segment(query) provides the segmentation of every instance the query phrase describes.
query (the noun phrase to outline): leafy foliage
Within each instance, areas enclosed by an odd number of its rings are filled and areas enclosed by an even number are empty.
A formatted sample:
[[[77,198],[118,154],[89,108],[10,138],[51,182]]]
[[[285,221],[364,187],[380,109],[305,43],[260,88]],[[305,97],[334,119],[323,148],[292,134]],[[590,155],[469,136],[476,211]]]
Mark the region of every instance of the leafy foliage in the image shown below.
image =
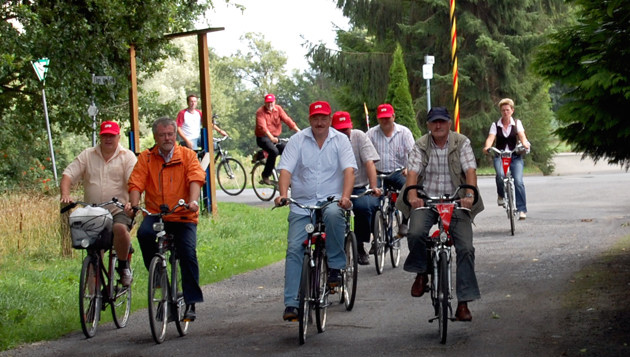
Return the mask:
[[[420,132],[417,125],[411,95],[409,91],[409,84],[406,70],[403,58],[402,48],[398,44],[393,55],[393,61],[389,72],[390,82],[387,95],[386,102],[390,103],[395,108],[396,114],[396,122],[409,128],[416,139],[420,137]]]
[[[558,112],[558,118],[562,126],[556,130],[557,134],[571,145],[576,151],[583,152],[596,160],[607,158],[609,163],[625,165],[627,170],[630,166],[630,146],[626,145],[630,137],[630,125],[626,119],[627,114],[630,109],[630,72],[628,65],[630,58],[627,41],[630,36],[630,2],[618,0],[606,1],[584,0],[572,0],[578,7],[576,22],[563,27],[550,36],[551,40],[540,50],[535,63],[538,72],[548,79],[556,82],[568,89],[562,97],[564,101]]]

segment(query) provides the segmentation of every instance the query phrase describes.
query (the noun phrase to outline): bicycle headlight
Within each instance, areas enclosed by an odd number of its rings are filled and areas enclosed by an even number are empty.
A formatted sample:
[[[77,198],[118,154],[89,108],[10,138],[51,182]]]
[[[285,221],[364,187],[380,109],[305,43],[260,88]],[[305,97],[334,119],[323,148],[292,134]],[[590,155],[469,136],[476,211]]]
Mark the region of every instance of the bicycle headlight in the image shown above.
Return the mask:
[[[155,222],[157,223],[153,223],[153,229],[155,232],[159,232],[164,230],[164,223],[162,222]]]
[[[314,232],[315,228],[313,224],[310,223],[305,226],[305,231],[310,234],[310,233]]]
[[[448,239],[448,237],[446,233],[447,232],[441,232],[440,237],[440,242],[442,243],[446,243]]]

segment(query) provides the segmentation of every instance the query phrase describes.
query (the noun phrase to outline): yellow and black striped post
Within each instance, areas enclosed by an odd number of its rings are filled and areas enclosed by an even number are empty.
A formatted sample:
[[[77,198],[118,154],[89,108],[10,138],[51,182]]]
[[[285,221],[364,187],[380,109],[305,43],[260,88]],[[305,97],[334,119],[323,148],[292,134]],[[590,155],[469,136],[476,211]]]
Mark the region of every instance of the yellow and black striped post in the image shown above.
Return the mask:
[[[455,127],[455,131],[459,133],[460,131],[459,99],[458,90],[458,72],[457,49],[457,32],[456,27],[455,6],[456,8],[455,0],[450,0],[450,13],[451,35],[451,59],[453,78],[453,99],[454,109]]]

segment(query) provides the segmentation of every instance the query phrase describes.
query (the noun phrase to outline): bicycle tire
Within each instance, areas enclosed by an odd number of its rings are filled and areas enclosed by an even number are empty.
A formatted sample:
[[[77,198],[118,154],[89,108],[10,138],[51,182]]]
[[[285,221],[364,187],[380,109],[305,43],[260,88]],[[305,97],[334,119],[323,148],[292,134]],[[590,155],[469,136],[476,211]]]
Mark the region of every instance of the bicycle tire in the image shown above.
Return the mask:
[[[309,300],[311,296],[311,285],[310,278],[311,274],[310,272],[311,268],[309,262],[309,258],[306,254],[303,260],[298,300],[299,300],[298,312],[299,330],[299,344],[301,345],[305,343],[311,312],[311,305]]]
[[[155,255],[152,260],[149,267],[148,292],[148,307],[149,319],[152,337],[157,344],[162,343],[165,338],[166,328],[168,321],[169,311],[169,298],[167,269],[163,268],[163,256]]]
[[[101,286],[98,259],[89,254],[84,258],[80,275],[79,296],[79,308],[81,327],[86,338],[90,338],[95,335],[100,318],[102,299],[100,292]]]
[[[515,218],[516,214],[515,210],[514,191],[514,187],[512,182],[508,181],[506,185],[506,189],[507,205],[507,212],[510,223],[510,230],[512,237],[515,233]]]
[[[350,231],[346,237],[345,242],[346,263],[346,267],[343,271],[342,276],[342,288],[340,302],[344,304],[347,311],[351,311],[354,305],[357,287],[358,269],[358,249],[356,236],[354,232]]]
[[[391,240],[388,242],[391,262],[393,268],[397,268],[400,262],[401,248],[400,237],[398,237],[398,230],[402,222],[402,213],[398,210],[393,211],[392,224],[392,235],[388,237]]]
[[[175,296],[176,298],[172,304],[173,309],[175,318],[175,324],[178,332],[181,337],[187,335],[190,322],[183,319],[185,312],[185,307],[186,307],[183,295],[182,281],[181,272],[179,268],[179,259],[175,259],[171,265],[173,280],[172,278],[173,285],[175,288]]]
[[[449,301],[448,270],[448,258],[446,252],[439,252],[439,273],[438,288],[439,310],[438,319],[439,323],[440,341],[441,345],[446,343],[448,326]]]
[[[377,210],[374,217],[374,226],[373,235],[374,253],[375,265],[376,271],[378,275],[382,274],[384,266],[384,262],[385,252],[384,248],[385,244],[385,221],[382,210]]]
[[[219,163],[216,169],[216,177],[220,187],[227,195],[235,196],[243,192],[246,186],[247,176],[243,165],[237,160],[233,158],[227,158]]]
[[[265,201],[270,201],[275,196],[277,189],[276,185],[266,185],[262,183],[261,179],[263,170],[265,166],[265,162],[259,161],[254,166],[251,173],[251,177],[252,187],[256,195],[260,200]],[[276,171],[274,170],[271,175],[271,179],[276,182],[278,180]]]
[[[114,254],[110,253],[109,266],[109,281],[111,286],[109,300],[113,320],[117,328],[123,328],[127,325],[131,309],[132,291],[131,287],[125,287],[121,284],[120,279],[116,279],[115,267],[117,262],[117,258]]]
[[[314,290],[313,299],[314,297],[315,306],[316,324],[318,332],[321,333],[325,331],[327,318],[327,311],[329,304],[329,292],[327,284],[328,284],[328,269],[327,258],[324,252],[320,252],[316,260],[316,280],[314,285],[313,283]]]

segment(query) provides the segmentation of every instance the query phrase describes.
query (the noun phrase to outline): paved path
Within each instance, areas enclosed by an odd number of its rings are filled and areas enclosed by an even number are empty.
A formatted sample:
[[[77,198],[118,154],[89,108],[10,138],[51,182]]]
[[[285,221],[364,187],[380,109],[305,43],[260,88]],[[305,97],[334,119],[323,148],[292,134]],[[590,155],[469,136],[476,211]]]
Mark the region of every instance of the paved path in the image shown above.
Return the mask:
[[[555,168],[552,175],[557,176],[576,174],[588,174],[596,172],[603,173],[617,173],[625,171],[621,165],[609,165],[606,160],[599,160],[596,164],[590,157],[582,159],[582,154],[576,153],[559,153],[554,156],[554,162]]]

